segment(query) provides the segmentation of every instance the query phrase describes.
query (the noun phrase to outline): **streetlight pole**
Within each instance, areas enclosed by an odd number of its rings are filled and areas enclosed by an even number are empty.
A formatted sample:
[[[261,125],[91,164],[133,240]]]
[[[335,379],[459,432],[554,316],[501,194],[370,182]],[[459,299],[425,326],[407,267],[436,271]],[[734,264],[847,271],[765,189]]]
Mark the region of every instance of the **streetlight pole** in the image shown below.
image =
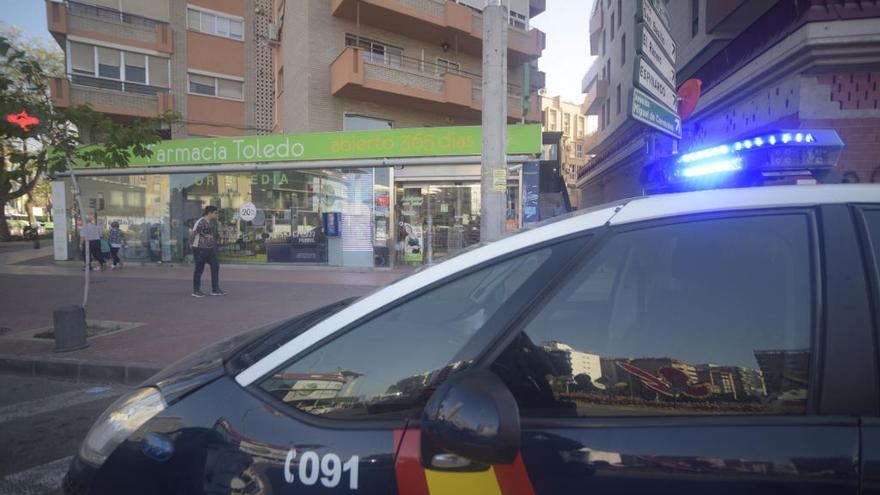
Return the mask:
[[[489,0],[483,12],[482,107],[481,204],[480,237],[482,241],[493,241],[498,239],[504,234],[506,202],[506,176],[507,172],[506,155],[507,93],[507,9],[501,4],[501,0]]]

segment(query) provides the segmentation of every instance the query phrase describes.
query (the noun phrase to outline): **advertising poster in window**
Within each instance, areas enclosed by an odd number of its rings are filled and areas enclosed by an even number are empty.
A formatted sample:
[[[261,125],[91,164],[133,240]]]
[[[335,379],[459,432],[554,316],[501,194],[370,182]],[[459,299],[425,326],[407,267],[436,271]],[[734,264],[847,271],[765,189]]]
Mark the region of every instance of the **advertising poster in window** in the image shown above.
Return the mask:
[[[414,225],[407,223],[403,223],[403,229],[406,234],[404,238],[404,258],[405,262],[422,262],[424,255],[424,236],[423,227],[419,225]]]
[[[522,213],[522,222],[523,226],[540,221],[539,206],[539,163],[535,162],[527,162],[523,164],[522,173],[522,200],[523,204]]]

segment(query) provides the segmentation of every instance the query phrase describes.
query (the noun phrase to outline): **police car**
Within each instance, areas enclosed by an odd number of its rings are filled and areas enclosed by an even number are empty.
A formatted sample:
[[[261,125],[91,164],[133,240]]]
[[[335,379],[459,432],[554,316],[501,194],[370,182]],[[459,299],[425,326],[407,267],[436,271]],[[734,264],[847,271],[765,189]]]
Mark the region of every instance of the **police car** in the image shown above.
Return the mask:
[[[461,254],[356,300],[345,300],[209,348],[169,368],[108,408],[89,432],[63,483],[67,494],[210,493],[259,494],[302,493],[505,494],[608,493],[867,493],[880,490],[880,391],[878,349],[880,305],[880,185],[821,185],[718,189],[648,196],[584,211]],[[694,159],[680,158],[653,171],[687,189],[685,178],[773,172],[742,145],[732,144]]]

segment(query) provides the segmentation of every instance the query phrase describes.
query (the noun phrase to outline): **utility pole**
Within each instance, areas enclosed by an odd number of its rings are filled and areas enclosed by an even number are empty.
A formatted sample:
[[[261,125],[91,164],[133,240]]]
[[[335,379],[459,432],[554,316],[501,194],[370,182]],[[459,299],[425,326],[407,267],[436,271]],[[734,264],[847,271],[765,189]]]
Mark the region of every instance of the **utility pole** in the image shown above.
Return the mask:
[[[505,230],[506,194],[506,176],[507,172],[506,155],[507,91],[507,9],[501,4],[501,0],[488,0],[483,13],[482,105],[481,207],[480,236],[482,241],[494,241],[500,238]]]

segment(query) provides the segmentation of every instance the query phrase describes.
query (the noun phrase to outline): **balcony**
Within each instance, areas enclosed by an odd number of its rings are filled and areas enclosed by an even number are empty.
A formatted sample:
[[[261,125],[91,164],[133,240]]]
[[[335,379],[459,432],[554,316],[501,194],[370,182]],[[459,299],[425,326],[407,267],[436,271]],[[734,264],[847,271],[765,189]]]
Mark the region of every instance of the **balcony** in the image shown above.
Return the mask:
[[[529,13],[530,19],[542,13],[546,10],[546,0],[529,0]]]
[[[53,105],[60,108],[88,104],[96,111],[112,115],[130,117],[155,117],[173,109],[173,99],[167,88],[161,88],[129,82],[78,75],[71,75],[70,78],[53,78],[50,85],[51,95]]]
[[[480,57],[482,53],[482,13],[455,2],[443,0],[330,0],[332,15],[369,25],[434,44],[438,46],[445,44],[461,52]],[[546,45],[546,38],[544,33],[536,29],[525,30],[509,25],[508,34],[508,61],[510,65],[518,65],[539,58]]]
[[[582,80],[582,92],[586,93],[585,99],[582,105],[584,112],[589,115],[594,115],[599,113],[599,108],[608,95],[609,80],[600,78],[598,73],[601,63],[597,60],[591,66],[587,73]]]
[[[172,32],[168,23],[122,12],[112,9],[73,2],[62,3],[46,0],[48,30],[63,48],[67,36],[71,35],[89,38],[97,38],[115,43],[168,53],[173,53]]]
[[[480,117],[482,105],[481,79],[478,75],[462,72],[446,72],[433,64],[406,57],[388,59],[348,46],[331,65],[331,93],[336,96],[406,107],[423,111],[456,116],[477,121]],[[523,116],[523,93],[520,87],[508,85],[508,118],[518,122]],[[537,95],[532,95],[529,99],[528,113],[525,118],[529,122],[538,122],[542,120],[540,105]]]

